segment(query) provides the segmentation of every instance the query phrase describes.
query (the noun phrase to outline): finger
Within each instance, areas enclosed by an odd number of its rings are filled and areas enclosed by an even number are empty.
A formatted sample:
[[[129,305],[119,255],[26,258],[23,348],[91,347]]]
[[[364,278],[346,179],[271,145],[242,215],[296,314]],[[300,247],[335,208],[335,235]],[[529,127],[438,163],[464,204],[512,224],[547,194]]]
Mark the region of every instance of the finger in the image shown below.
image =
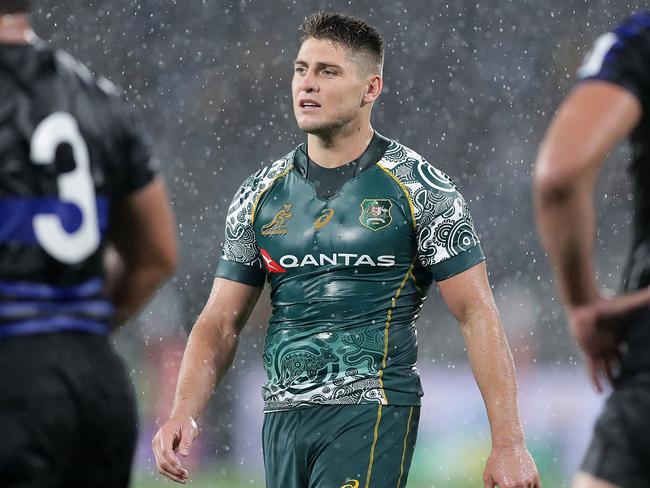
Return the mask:
[[[484,488],[494,488],[494,483],[493,483],[490,475],[484,474],[483,477]]]
[[[196,424],[193,419],[189,425],[181,427],[180,434],[181,432],[181,440],[178,445],[178,451],[181,456],[185,457],[189,456],[192,448],[192,443],[196,437],[197,429]]]
[[[614,384],[614,379],[615,377],[613,371],[612,365],[612,361],[614,361],[613,357],[605,357],[607,358],[603,358],[603,367],[607,378],[609,382],[612,387]]]
[[[165,463],[165,470],[177,476],[181,476],[184,470],[181,466],[181,462],[175,454],[172,447],[173,443],[176,438],[175,434],[169,433],[167,434],[161,433],[157,447],[159,456],[156,456],[160,468]]]
[[[162,456],[162,452],[165,451],[172,450],[176,439],[176,435],[163,427],[157,432],[152,441],[152,448],[155,454]]]
[[[179,454],[185,457],[189,456],[191,450],[193,439],[186,437],[185,436],[179,444],[179,446],[178,450]]]
[[[601,393],[603,390],[598,377],[598,372],[596,364],[596,360],[591,358],[587,356],[586,358],[586,364],[591,381],[598,393]]]
[[[616,302],[616,311],[619,313],[625,313],[645,306],[650,305],[650,287],[635,292],[619,296],[621,297],[613,300]]]
[[[484,488],[494,488],[494,484],[490,481],[492,480],[484,480]]]
[[[158,467],[158,472],[167,478],[177,482],[185,484],[189,478],[189,474],[186,470],[182,469],[180,474],[177,474],[174,469],[165,462],[162,462]]]

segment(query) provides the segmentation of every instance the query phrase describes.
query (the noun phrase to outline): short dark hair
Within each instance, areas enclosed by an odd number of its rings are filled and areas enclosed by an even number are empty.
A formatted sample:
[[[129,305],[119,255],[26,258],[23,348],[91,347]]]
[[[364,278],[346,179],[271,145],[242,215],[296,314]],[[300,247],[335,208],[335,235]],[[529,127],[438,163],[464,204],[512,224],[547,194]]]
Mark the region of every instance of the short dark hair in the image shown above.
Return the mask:
[[[25,13],[29,13],[31,5],[31,0],[0,0],[0,14]]]
[[[354,17],[338,13],[318,11],[307,17],[300,27],[301,36],[300,40],[303,42],[310,38],[325,39],[338,43],[353,51],[359,51],[367,55],[381,74],[384,55],[384,45],[382,37],[378,30],[364,21]]]

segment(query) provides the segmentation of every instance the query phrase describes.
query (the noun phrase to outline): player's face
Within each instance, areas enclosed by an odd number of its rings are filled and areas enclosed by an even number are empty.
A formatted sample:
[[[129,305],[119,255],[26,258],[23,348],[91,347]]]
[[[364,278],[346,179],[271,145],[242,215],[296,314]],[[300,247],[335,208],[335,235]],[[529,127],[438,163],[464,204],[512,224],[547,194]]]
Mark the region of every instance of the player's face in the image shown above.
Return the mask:
[[[292,89],[294,113],[300,129],[311,134],[323,134],[342,127],[358,118],[364,102],[364,97],[368,88],[368,84],[359,73],[359,62],[354,60],[346,48],[330,41],[311,38],[303,42],[295,62],[292,84]]]

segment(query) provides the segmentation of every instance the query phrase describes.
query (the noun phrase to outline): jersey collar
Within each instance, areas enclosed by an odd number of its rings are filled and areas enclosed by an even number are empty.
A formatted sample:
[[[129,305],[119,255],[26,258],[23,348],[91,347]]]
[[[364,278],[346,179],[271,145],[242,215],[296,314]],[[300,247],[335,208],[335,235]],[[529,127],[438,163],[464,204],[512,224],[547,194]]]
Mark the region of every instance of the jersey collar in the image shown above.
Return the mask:
[[[382,159],[385,152],[390,144],[390,140],[375,131],[371,140],[367,148],[358,159],[358,167],[357,174],[372,166]],[[293,163],[294,167],[302,177],[306,176],[309,159],[307,153],[307,143],[302,143],[295,152]]]

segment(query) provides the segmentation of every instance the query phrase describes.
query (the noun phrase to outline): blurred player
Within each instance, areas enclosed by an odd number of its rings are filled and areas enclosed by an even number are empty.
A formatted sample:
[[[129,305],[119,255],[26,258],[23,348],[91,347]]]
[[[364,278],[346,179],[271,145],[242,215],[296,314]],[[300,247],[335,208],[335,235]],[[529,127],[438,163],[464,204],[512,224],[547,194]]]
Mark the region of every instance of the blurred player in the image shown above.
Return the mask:
[[[266,279],[270,281],[273,306],[263,357],[268,379],[264,386],[265,416],[263,438],[267,488],[405,487],[416,438],[422,391],[416,365],[417,342],[414,324],[428,289],[436,280],[442,295],[462,327],[474,373],[485,400],[492,430],[493,447],[484,474],[486,487],[540,487],[536,468],[525,446],[518,414],[514,367],[489,286],[483,256],[466,203],[450,179],[410,149],[373,131],[370,122],[371,109],[382,91],[383,42],[377,30],[362,21],[343,15],[316,13],[302,25],[302,43],[295,62],[292,86],[294,112],[300,129],[307,133],[307,142],[246,180],[233,200],[226,222],[226,238],[212,293],[191,334],[184,357],[171,416],[152,441],[160,472],[174,481],[187,482],[188,474],[175,454],[187,455],[197,431],[195,421],[232,362],[240,333]]]
[[[87,68],[62,51],[53,50],[33,35],[27,14],[30,3],[24,0],[2,0],[0,7],[0,434],[0,486],[24,488],[127,487],[136,438],[136,413],[131,385],[121,360],[112,349],[108,335],[112,328],[132,316],[171,272],[176,262],[172,215],[163,186],[151,167],[151,155],[126,103],[117,95],[116,88],[105,79],[93,77]],[[113,248],[110,268],[105,275],[103,259],[108,244]]]
[[[535,177],[535,194],[539,232],[553,264],[561,296],[567,310],[571,331],[582,349],[594,384],[602,392],[601,379],[603,374],[611,380],[620,358],[620,373],[614,384],[615,388],[596,425],[592,441],[574,486],[581,488],[644,488],[650,485],[650,446],[650,353],[650,294],[648,290],[650,283],[650,12],[643,12],[630,17],[613,31],[600,37],[578,72],[579,84],[562,104],[548,130],[538,156]],[[633,246],[624,274],[624,293],[613,298],[605,297],[596,282],[592,256],[595,227],[594,188],[601,165],[607,154],[624,138],[629,138],[632,145],[635,216]]]

